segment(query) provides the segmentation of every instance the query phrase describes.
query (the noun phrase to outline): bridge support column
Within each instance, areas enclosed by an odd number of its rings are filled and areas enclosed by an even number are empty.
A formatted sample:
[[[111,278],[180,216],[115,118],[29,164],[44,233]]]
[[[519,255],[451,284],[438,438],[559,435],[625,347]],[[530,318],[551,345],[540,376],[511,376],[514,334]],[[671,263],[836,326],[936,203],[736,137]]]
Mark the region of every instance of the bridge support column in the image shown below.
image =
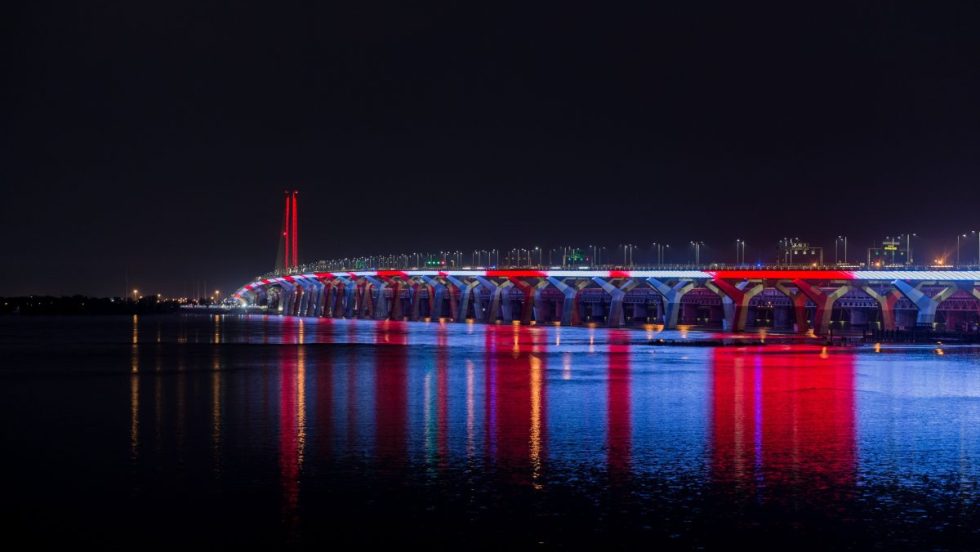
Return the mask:
[[[281,314],[287,316],[294,315],[296,299],[296,285],[290,282],[284,280],[279,282],[281,290],[280,298]]]
[[[421,313],[421,293],[423,289],[427,291],[430,313],[432,309],[433,295],[433,287],[427,283],[423,283],[413,279],[409,288],[410,298],[410,309],[408,317],[410,321],[416,321],[420,319]]]
[[[894,309],[895,304],[901,299],[902,295],[900,291],[894,287],[885,293],[880,293],[869,285],[862,285],[861,289],[871,297],[876,300],[880,308],[881,316],[881,329],[887,331],[894,331],[896,328],[896,319]]]
[[[301,291],[300,299],[297,311],[297,315],[306,317],[315,316],[316,303],[319,298],[318,290],[323,286],[315,279],[304,277],[296,277],[296,283],[299,287]]]
[[[663,297],[664,313],[663,321],[665,329],[676,329],[681,307],[681,300],[684,295],[694,288],[695,282],[688,280],[681,280],[673,285],[669,285],[665,282],[654,278],[648,278],[647,282]]]
[[[521,314],[519,320],[522,325],[530,325],[534,310],[535,302],[538,295],[535,291],[537,290],[537,286],[528,283],[519,278],[513,277],[508,280],[524,294],[524,300],[522,304]]]
[[[322,299],[324,285],[318,279],[312,278],[304,278],[305,282],[304,295],[308,295],[305,307],[303,308],[304,316],[317,317],[321,316],[320,303]]]
[[[401,296],[402,282],[398,279],[392,278],[387,280],[385,285],[391,289],[391,302],[389,311],[391,320],[402,321],[404,318]],[[383,298],[381,301],[384,302]]]
[[[363,319],[373,314],[374,310],[374,303],[372,297],[371,283],[366,278],[362,278],[357,281],[355,309],[357,318]]]
[[[443,307],[447,286],[437,279],[430,276],[422,276],[423,280],[429,289],[429,317],[433,319],[437,319],[442,317]],[[451,312],[451,317],[456,319],[456,313]]]
[[[935,322],[936,311],[939,305],[957,291],[958,287],[955,285],[948,285],[935,295],[930,297],[919,289],[927,282],[923,282],[914,287],[902,280],[897,280],[892,283],[901,293],[916,305],[918,311],[916,321],[916,325],[920,327],[932,327]]]
[[[333,285],[331,281],[327,281],[319,280],[321,288],[316,305],[316,316],[321,317],[329,317],[331,313],[328,306],[330,300],[330,296],[333,289]]]
[[[389,311],[387,302],[385,298],[385,291],[386,285],[382,280],[366,275],[365,279],[369,282],[372,289],[368,290],[372,303],[372,318],[376,320],[380,320],[388,318]]]
[[[548,277],[547,282],[559,289],[564,296],[560,319],[560,323],[564,326],[580,324],[580,316],[578,312],[578,296],[580,288],[570,286],[565,282],[554,277]]]
[[[513,303],[510,291],[514,286],[512,281],[508,280],[497,285],[499,300],[499,310],[502,321],[508,324],[514,322],[513,309]],[[490,319],[496,321],[496,316]]]
[[[357,315],[357,300],[358,286],[354,280],[345,278],[338,278],[341,286],[337,293],[343,295],[337,297],[337,309],[334,313],[338,313],[338,318],[355,318]]]
[[[740,332],[745,330],[748,314],[749,301],[764,290],[764,286],[761,282],[753,285],[747,280],[734,285],[724,280],[717,279],[711,281],[707,281],[705,285],[712,291],[719,295],[722,299],[724,315],[724,327],[725,331]]]
[[[320,316],[325,317],[333,317],[333,310],[332,305],[334,289],[334,282],[330,279],[326,280],[321,280],[323,287],[323,289],[318,307],[319,307]]]
[[[252,289],[250,293],[254,294],[253,304],[257,306],[265,305],[268,306],[268,293],[265,286],[258,286]]]
[[[796,292],[789,288],[782,282],[777,282],[774,286],[791,300],[793,315],[797,333],[806,333],[808,329],[808,323],[806,311],[806,307],[809,300],[806,294],[802,293],[798,287]]]
[[[593,277],[592,280],[610,294],[611,298],[610,307],[607,318],[607,326],[612,327],[620,327],[625,325],[625,318],[623,310],[623,301],[625,293],[637,285],[636,281],[632,279],[627,279],[620,288],[598,277]]]
[[[475,288],[481,283],[478,281],[465,282],[453,276],[447,276],[446,279],[452,284],[450,301],[451,305],[451,314],[456,322],[465,322],[471,301],[474,301],[474,315],[477,320],[483,320],[478,300],[474,298]]]
[[[803,280],[798,279],[792,282],[797,288],[799,293],[804,294],[808,299],[814,303],[816,307],[814,317],[814,333],[818,335],[824,335],[828,333],[831,319],[833,305],[836,300],[852,289],[850,285],[842,284],[831,293],[825,293],[816,286],[808,283]]]
[[[487,323],[495,323],[502,314],[505,322],[510,322],[510,305],[505,303],[502,308],[502,298],[505,290],[513,285],[509,280],[502,283],[498,284],[482,276],[475,277],[481,286],[489,290],[491,294],[489,302],[482,317],[477,312],[477,318]]]
[[[295,277],[295,281],[298,289],[298,296],[297,307],[295,313],[298,316],[307,316],[307,311],[310,297],[312,294],[311,286],[301,277]]]
[[[548,281],[543,279],[538,282],[534,288],[533,299],[533,316],[536,323],[543,323],[546,317],[545,310],[545,306],[543,300],[542,293],[550,284]]]

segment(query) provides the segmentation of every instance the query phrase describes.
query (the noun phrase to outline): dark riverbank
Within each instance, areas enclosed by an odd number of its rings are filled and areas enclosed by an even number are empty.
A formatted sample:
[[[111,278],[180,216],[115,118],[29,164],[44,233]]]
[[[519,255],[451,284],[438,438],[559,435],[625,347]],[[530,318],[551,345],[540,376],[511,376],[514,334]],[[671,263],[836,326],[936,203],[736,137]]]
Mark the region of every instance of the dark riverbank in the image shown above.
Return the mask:
[[[186,301],[170,299],[162,299],[156,296],[143,297],[136,300],[130,298],[110,297],[92,297],[80,295],[70,296],[38,296],[0,297],[0,315],[116,315],[139,314],[164,314],[175,313]]]

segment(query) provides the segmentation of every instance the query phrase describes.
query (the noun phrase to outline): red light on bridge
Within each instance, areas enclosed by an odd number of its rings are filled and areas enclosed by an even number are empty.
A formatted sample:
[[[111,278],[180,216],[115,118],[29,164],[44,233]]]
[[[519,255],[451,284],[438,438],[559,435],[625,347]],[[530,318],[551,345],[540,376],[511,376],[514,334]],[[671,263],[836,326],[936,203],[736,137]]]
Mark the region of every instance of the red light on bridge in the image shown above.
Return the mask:
[[[849,271],[826,270],[721,270],[719,271],[706,271],[715,279],[765,279],[788,280],[800,279],[819,280],[855,280],[853,273]]]
[[[407,273],[403,271],[393,270],[381,270],[376,272],[376,276],[382,278],[386,278],[399,277],[403,279],[408,280],[409,277]]]
[[[514,278],[527,277],[542,278],[547,277],[547,273],[545,271],[523,270],[488,270],[486,273],[486,277],[501,277]]]

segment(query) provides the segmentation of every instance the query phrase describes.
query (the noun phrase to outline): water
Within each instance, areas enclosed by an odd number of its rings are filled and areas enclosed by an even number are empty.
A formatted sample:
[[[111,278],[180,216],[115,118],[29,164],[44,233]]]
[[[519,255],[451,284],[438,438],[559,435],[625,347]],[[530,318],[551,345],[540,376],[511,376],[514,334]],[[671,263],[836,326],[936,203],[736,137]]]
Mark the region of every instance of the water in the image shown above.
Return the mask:
[[[680,548],[727,548],[739,544],[792,545],[797,548],[976,549],[980,546],[980,350],[969,348],[831,348],[797,345],[754,347],[667,347],[649,343],[665,334],[634,330],[236,317],[164,316],[135,318],[0,318],[0,406],[3,410],[4,495],[2,521],[8,536],[26,537],[36,545],[88,542],[135,547],[287,545],[312,548],[332,544],[408,544],[479,547],[499,544],[606,547],[640,541]]]

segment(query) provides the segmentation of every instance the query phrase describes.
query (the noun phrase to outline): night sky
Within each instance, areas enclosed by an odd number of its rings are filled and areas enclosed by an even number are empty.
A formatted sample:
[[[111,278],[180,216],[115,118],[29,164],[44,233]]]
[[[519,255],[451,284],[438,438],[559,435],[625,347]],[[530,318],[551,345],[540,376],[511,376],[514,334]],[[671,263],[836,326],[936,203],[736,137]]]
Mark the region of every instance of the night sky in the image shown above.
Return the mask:
[[[953,247],[956,233],[980,228],[980,4],[944,2],[909,8],[882,2],[757,7],[677,2],[644,12],[595,2],[589,8],[465,2],[435,10],[412,3],[348,2],[301,8],[282,2],[129,2],[26,2],[6,7],[0,22],[3,65],[0,230],[5,238],[0,257],[1,295],[36,293],[120,295],[128,284],[150,293],[185,294],[202,284],[228,291],[274,266],[284,187],[300,189],[300,256],[304,260],[384,252],[597,243],[708,242],[707,260],[732,260],[735,237],[748,240],[748,260],[774,258],[777,238],[794,235],[832,250],[835,235],[848,234],[854,257],[883,235],[915,231],[930,257]]]

